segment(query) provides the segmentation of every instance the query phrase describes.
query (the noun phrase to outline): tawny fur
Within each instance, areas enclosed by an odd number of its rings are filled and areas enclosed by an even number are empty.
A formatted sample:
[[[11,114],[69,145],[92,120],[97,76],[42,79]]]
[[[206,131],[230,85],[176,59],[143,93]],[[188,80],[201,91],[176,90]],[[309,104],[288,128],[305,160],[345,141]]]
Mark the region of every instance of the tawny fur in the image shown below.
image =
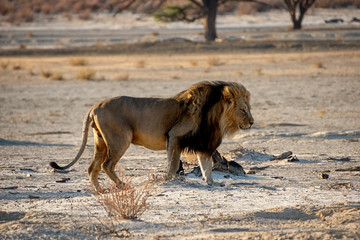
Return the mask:
[[[79,159],[85,148],[90,124],[93,128],[95,148],[93,161],[88,169],[89,178],[95,190],[101,191],[98,181],[99,172],[103,169],[110,179],[117,184],[121,184],[114,170],[116,165],[131,143],[136,145],[140,145],[153,150],[167,150],[168,167],[165,175],[169,179],[173,178],[179,167],[181,153],[185,151],[193,152],[197,154],[204,178],[209,185],[214,184],[211,175],[212,166],[211,156],[219,145],[225,135],[232,134],[239,129],[249,129],[254,122],[250,110],[250,93],[240,84],[232,82],[202,82],[195,85],[171,98],[150,98],[116,97],[98,103],[91,107],[85,116],[83,124],[82,143],[78,154],[72,162],[62,168],[53,161],[49,165],[56,169],[65,169],[70,167]]]

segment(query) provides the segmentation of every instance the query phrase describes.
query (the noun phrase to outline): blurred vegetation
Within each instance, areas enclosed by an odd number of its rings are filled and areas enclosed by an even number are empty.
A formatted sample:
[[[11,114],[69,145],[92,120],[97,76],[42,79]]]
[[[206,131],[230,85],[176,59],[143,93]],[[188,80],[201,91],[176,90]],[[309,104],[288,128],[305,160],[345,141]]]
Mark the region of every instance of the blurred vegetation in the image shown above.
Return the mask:
[[[134,4],[127,6],[132,0],[15,0],[0,0],[0,21],[4,21],[16,24],[35,21],[40,16],[44,16],[61,15],[67,18],[77,17],[84,20],[91,19],[91,14],[100,12],[104,13],[115,14],[126,8],[130,12],[153,13],[161,9],[165,0],[138,1]],[[286,9],[283,0],[262,0],[266,5],[257,3],[230,1],[220,6],[218,10],[219,14],[230,12],[238,14],[253,14],[259,12],[267,11],[274,8]],[[167,21],[171,21],[171,19],[177,19],[182,12],[188,5],[189,1],[185,0],[168,0],[166,7],[162,8],[162,13],[165,13],[165,17],[155,16],[158,20]],[[316,0],[313,7],[324,8],[338,8],[351,7],[360,8],[360,0]],[[173,17],[177,14],[177,18]],[[183,19],[186,20],[193,20],[191,19]]]

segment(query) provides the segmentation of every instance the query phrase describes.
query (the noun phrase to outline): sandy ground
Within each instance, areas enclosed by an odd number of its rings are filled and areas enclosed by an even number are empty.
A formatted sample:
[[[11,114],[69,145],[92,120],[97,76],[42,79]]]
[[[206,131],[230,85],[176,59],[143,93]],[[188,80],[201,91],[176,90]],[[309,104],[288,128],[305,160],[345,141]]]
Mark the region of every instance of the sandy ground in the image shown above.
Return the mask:
[[[303,48],[288,50],[238,50],[223,52],[220,47],[213,51],[189,54],[182,54],[177,51],[156,54],[56,56],[8,56],[0,59],[0,239],[109,239],[117,237],[115,233],[108,233],[112,228],[118,235],[136,239],[360,239],[360,203],[360,79],[360,51],[355,47],[341,49],[342,40],[333,39],[341,44],[334,49],[330,45],[310,51]],[[204,79],[242,82],[252,94],[252,112],[256,123],[250,131],[242,131],[224,140],[219,150],[227,159],[237,161],[250,174],[239,176],[218,172],[212,173],[216,182],[223,183],[224,187],[209,187],[191,172],[193,165],[186,165],[185,176],[169,182],[157,182],[149,200],[150,207],[136,220],[111,220],[92,195],[86,170],[92,158],[93,146],[91,132],[87,147],[80,161],[68,171],[61,173],[52,171],[47,163],[54,160],[60,164],[68,163],[75,155],[80,144],[82,119],[89,107],[101,100],[120,95],[147,97],[169,97]],[[135,184],[141,186],[150,172],[162,174],[165,168],[167,154],[163,151],[152,151],[132,145],[118,165],[124,168]],[[321,31],[324,36],[345,36],[349,30],[350,41],[358,39],[358,29]],[[290,151],[300,161],[272,160],[274,156]],[[95,73],[94,80],[80,80],[77,76],[83,69],[92,69]],[[311,45],[304,36],[320,37],[311,30],[298,33],[303,37],[299,40]],[[53,80],[42,77],[46,72],[63,77],[63,80]],[[74,59],[82,59],[88,63],[84,66],[74,66],[69,62]],[[107,183],[108,179],[102,172],[101,179]],[[229,42],[222,42],[219,46],[228,47]],[[180,46],[174,41],[174,49]],[[321,177],[327,173],[327,180]]]
[[[359,238],[360,204],[359,146],[360,130],[360,80],[360,51],[328,51],[318,52],[253,54],[238,53],[230,54],[105,56],[81,57],[88,61],[88,66],[77,67],[69,64],[69,60],[77,57],[12,57],[2,58],[1,82],[0,151],[1,160],[0,219],[1,239],[30,239],[111,238],[115,236],[95,229],[100,223],[96,217],[110,224],[105,213],[88,191],[90,187],[86,171],[92,156],[92,134],[82,159],[68,173],[53,173],[47,163],[54,160],[63,164],[69,162],[74,156],[80,143],[82,119],[88,108],[99,100],[118,95],[157,97],[171,96],[196,82],[204,80],[228,80],[242,82],[252,92],[252,103],[255,125],[251,131],[243,131],[225,140],[219,150],[227,157],[240,163],[247,172],[251,170],[256,173],[241,177],[215,172],[214,177],[217,182],[225,183],[225,187],[207,187],[201,179],[189,174],[191,168],[186,169],[187,175],[182,179],[156,185],[156,190],[149,199],[150,208],[136,220],[120,220],[117,229],[127,228],[131,238],[227,239],[234,238],[303,238],[307,239],[346,238]],[[119,164],[138,184],[145,180],[149,171],[161,173],[165,167],[166,152],[149,151],[141,147],[131,146]],[[91,81],[77,80],[75,75],[82,68],[91,68],[96,71],[96,79]],[[277,155],[291,150],[300,162],[270,161],[272,155]],[[61,73],[65,78],[61,81],[44,79],[40,73],[44,70]],[[119,81],[119,75],[126,74],[128,79]],[[321,173],[328,173],[329,179],[321,179]],[[57,183],[63,178],[71,178],[66,183]]]

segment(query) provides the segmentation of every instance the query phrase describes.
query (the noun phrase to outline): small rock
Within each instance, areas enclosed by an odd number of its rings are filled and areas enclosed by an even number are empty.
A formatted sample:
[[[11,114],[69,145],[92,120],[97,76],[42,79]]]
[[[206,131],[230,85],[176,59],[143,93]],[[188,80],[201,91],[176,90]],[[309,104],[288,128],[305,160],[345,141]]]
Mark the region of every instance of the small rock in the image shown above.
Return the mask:
[[[238,176],[245,175],[245,172],[242,166],[236,162],[234,161],[229,161],[228,164],[228,169],[231,174]]]
[[[64,183],[70,180],[70,178],[63,178],[60,180],[56,180],[57,183]]]
[[[320,177],[322,178],[320,179],[328,179],[329,178],[329,174],[323,173],[322,173]]]
[[[200,177],[202,176],[202,173],[200,167],[194,167],[194,168],[191,173],[193,173],[195,176]]]
[[[297,157],[295,155],[293,156],[289,156],[291,157],[286,160],[289,162],[298,162],[299,161]]]
[[[39,199],[40,197],[39,196],[29,195],[28,194],[28,198],[31,199]]]
[[[292,152],[290,151],[286,151],[288,152],[285,152],[276,157],[274,160],[281,160],[289,158],[292,154]]]

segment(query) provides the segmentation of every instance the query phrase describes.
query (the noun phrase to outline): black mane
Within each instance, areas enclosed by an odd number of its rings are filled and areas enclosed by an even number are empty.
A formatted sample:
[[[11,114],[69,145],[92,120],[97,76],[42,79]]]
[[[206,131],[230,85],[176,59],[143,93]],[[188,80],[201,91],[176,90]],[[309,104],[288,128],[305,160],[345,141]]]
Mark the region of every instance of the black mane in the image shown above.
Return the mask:
[[[215,82],[213,83],[207,83],[202,87],[205,88],[210,87],[210,92],[206,98],[205,104],[201,107],[201,121],[199,126],[196,132],[190,132],[182,137],[181,137],[179,141],[180,147],[182,151],[195,152],[199,152],[211,155],[215,152],[216,148],[220,145],[222,141],[222,137],[217,137],[222,135],[219,134],[220,128],[218,118],[214,119],[209,119],[208,114],[214,105],[220,101],[223,95],[222,92],[223,88],[229,84],[222,82]]]

